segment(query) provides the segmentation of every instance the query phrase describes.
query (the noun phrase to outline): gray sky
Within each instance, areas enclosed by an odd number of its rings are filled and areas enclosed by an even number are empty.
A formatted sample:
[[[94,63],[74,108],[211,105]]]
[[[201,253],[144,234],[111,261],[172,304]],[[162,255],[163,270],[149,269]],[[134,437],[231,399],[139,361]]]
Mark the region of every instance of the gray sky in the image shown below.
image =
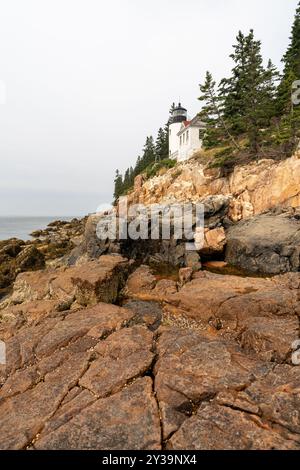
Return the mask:
[[[156,133],[158,128],[167,120],[170,104],[179,97],[191,116],[199,111],[199,85],[206,71],[210,69],[218,80],[228,73],[231,67],[229,55],[239,29],[246,32],[252,27],[263,44],[263,52],[266,59],[270,57],[278,65],[287,45],[294,14],[298,0],[101,0],[0,0],[0,79],[6,88],[6,102],[0,106],[0,215],[78,215],[94,211],[100,204],[112,201],[113,176],[116,168],[123,170],[135,162],[147,135]]]

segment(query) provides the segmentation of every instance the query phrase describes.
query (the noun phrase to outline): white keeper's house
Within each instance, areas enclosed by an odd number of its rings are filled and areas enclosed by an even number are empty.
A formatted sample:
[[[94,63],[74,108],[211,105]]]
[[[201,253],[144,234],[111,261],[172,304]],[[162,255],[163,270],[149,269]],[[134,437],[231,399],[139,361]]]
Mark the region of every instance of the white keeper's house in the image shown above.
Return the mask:
[[[191,158],[196,151],[202,148],[203,136],[205,128],[204,124],[198,116],[194,117],[192,120],[188,120],[187,115],[187,110],[181,106],[180,102],[177,107],[174,108],[169,123],[169,153],[170,157],[179,161],[183,161]]]

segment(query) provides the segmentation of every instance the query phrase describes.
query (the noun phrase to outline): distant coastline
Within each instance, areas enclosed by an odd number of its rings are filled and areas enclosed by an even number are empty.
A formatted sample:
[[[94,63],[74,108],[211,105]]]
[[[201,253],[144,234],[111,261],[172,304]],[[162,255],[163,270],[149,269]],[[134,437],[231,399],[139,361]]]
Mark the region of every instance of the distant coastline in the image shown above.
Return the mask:
[[[31,239],[30,233],[36,230],[41,230],[47,227],[48,224],[54,221],[59,220],[67,221],[71,220],[76,216],[0,216],[0,240],[6,240],[12,238],[17,238],[26,241]]]

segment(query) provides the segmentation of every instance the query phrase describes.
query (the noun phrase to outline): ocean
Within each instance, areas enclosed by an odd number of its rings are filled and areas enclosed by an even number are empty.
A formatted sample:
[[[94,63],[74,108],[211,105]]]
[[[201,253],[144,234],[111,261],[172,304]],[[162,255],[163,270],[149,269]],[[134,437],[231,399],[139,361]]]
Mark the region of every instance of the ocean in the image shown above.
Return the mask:
[[[0,240],[5,240],[11,238],[18,238],[23,240],[27,240],[31,239],[30,234],[33,231],[46,228],[49,223],[58,220],[71,220],[73,216],[67,217],[69,216],[63,217],[59,216],[55,217],[47,217],[43,216],[39,217],[15,217],[11,216],[7,217],[3,216],[0,216]]]

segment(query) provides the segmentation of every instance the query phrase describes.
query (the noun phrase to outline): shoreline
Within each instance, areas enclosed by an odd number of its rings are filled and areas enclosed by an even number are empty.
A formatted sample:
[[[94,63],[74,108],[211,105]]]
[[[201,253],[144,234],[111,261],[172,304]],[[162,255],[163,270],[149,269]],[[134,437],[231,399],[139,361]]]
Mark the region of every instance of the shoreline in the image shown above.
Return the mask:
[[[0,299],[8,294],[15,279],[20,272],[33,271],[43,269],[52,262],[68,254],[81,240],[83,234],[86,217],[80,219],[76,218],[69,220],[51,220],[44,229],[40,227],[28,235],[32,238],[25,240],[14,237],[0,241]]]
[[[0,216],[0,242],[8,241],[11,239],[21,239],[24,241],[29,241],[33,239],[31,233],[37,230],[45,230],[49,223],[57,221],[70,221],[76,218],[80,219],[84,217],[68,216],[22,216],[17,216],[11,215],[9,216]]]

